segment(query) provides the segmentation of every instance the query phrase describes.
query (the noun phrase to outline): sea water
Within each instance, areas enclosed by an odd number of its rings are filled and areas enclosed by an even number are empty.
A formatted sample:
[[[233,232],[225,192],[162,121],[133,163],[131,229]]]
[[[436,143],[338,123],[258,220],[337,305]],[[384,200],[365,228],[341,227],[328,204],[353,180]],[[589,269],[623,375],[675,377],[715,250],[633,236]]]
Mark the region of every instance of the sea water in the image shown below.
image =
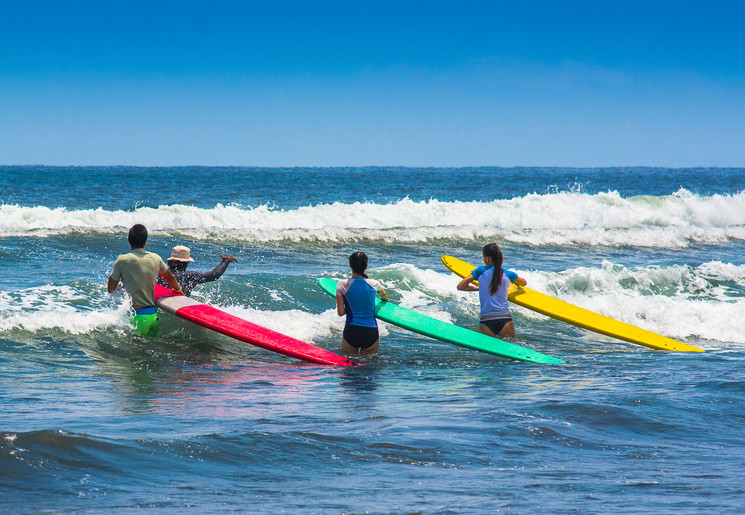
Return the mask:
[[[0,167],[0,512],[99,512],[151,507],[157,511],[363,513],[482,513],[499,511],[672,512],[741,512],[745,499],[745,169],[389,168],[66,168]],[[531,288],[700,348],[706,353],[672,353],[652,350],[597,335],[513,305],[518,344],[567,360],[563,366],[511,362],[430,339],[381,322],[381,353],[355,369],[312,365],[241,343],[164,313],[159,338],[147,340],[130,331],[128,296],[106,294],[105,284],[117,255],[128,251],[127,229],[141,222],[151,231],[147,249],[166,257],[177,243],[192,247],[193,270],[210,271],[226,253],[238,259],[220,280],[195,288],[194,299],[337,353],[344,321],[336,315],[334,301],[315,285],[319,277],[348,277],[348,255],[360,249],[370,256],[369,275],[381,281],[395,303],[451,323],[475,329],[479,310],[476,294],[456,291],[457,278],[441,265],[440,256],[447,253],[478,265],[483,244],[499,242],[507,266],[526,278]]]

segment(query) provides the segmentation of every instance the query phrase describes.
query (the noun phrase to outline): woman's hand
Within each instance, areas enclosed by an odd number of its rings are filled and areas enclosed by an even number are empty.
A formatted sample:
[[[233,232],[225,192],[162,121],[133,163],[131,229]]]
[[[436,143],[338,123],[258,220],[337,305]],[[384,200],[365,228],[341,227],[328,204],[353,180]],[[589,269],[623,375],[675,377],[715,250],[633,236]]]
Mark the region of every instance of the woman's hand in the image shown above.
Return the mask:
[[[387,294],[383,288],[381,288],[381,289],[378,293],[378,297],[382,300],[384,301],[388,301],[389,299],[388,295]]]

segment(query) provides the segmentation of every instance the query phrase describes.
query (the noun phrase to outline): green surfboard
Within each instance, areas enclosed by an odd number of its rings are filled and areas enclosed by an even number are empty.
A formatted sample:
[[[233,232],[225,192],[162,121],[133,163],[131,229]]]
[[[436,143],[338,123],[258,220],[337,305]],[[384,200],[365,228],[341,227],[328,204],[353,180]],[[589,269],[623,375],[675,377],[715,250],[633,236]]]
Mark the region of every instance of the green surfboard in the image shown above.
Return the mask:
[[[379,319],[417,333],[470,349],[495,355],[508,359],[540,363],[564,363],[564,361],[523,347],[427,316],[408,309],[391,302],[376,299],[375,314]],[[336,280],[321,278],[317,283],[325,292],[334,297],[336,296]]]

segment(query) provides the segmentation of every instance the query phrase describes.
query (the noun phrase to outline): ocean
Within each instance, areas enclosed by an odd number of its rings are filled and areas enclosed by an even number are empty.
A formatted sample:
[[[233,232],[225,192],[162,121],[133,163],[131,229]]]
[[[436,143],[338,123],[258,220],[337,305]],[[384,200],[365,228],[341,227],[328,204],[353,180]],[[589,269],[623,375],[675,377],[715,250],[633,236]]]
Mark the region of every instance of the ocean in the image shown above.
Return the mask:
[[[164,168],[0,166],[0,513],[113,512],[144,508],[159,512],[346,513],[636,512],[659,513],[741,513],[745,499],[745,169],[587,168],[296,168],[182,167]],[[499,242],[508,268],[519,272],[533,289],[700,348],[705,353],[669,353],[625,343],[513,306],[517,344],[566,360],[561,366],[511,362],[430,339],[382,322],[380,353],[354,368],[315,366],[233,340],[163,313],[159,338],[147,340],[129,330],[127,296],[106,294],[105,283],[117,256],[128,251],[127,229],[141,222],[151,231],[147,249],[167,258],[173,245],[189,245],[195,260],[189,269],[210,271],[225,253],[237,258],[220,280],[196,287],[193,297],[251,321],[338,353],[344,320],[336,315],[334,301],[317,287],[318,277],[348,277],[347,256],[358,249],[369,254],[369,275],[381,282],[395,303],[451,323],[475,329],[479,312],[477,294],[456,291],[457,278],[440,263],[446,253],[478,265],[483,244]]]

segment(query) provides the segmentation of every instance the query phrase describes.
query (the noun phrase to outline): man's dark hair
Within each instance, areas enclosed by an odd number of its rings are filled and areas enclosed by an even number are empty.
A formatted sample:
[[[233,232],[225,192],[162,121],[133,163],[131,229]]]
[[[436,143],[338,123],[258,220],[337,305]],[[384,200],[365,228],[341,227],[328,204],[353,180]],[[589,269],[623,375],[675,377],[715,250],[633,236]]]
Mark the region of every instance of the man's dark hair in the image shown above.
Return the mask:
[[[128,236],[128,241],[132,249],[144,248],[147,241],[148,232],[145,226],[141,224],[135,224],[130,228]]]

